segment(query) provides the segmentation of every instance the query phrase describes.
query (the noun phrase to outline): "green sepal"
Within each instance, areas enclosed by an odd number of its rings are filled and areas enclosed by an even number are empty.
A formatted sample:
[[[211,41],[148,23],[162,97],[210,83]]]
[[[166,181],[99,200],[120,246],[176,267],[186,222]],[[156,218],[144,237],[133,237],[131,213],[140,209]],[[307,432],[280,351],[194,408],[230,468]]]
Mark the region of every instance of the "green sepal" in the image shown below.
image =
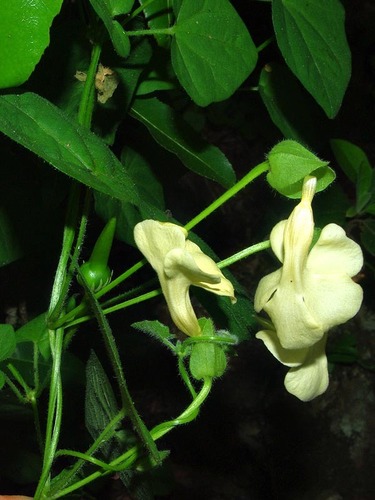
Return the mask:
[[[303,181],[307,175],[313,176],[317,178],[317,185],[316,192],[324,190],[335,178],[335,173],[328,165],[329,163],[321,160],[315,155],[303,146],[297,142],[292,140],[284,140],[272,148],[268,155],[269,169],[267,176],[267,180],[271,186],[281,194],[289,198],[296,199],[301,197]]]

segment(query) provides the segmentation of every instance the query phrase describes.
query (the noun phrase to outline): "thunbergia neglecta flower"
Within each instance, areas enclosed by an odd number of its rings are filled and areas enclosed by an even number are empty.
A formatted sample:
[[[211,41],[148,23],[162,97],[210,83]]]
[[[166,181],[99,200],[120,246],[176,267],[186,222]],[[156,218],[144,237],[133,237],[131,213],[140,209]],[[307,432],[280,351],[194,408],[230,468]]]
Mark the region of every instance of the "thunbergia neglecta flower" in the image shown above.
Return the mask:
[[[325,354],[326,333],[331,327],[344,323],[355,315],[361,306],[363,295],[362,288],[351,279],[360,271],[363,264],[363,256],[359,245],[347,237],[344,230],[333,222],[323,228],[317,241],[311,249],[314,232],[314,222],[311,204],[316,188],[316,177],[306,177],[304,183],[301,202],[294,208],[288,220],[280,221],[273,229],[270,236],[271,249],[284,266],[261,280],[256,291],[254,305],[256,312],[265,311],[271,319],[274,329],[260,331],[257,336],[280,362],[291,367],[285,379],[285,386],[288,391],[304,401],[308,401],[321,394],[327,389],[328,383],[327,360]]]
[[[215,262],[200,250],[197,244],[187,240],[188,233],[184,228],[172,223],[164,223],[153,220],[146,220],[135,225],[134,234],[135,241],[138,247],[157,273],[170,313],[175,324],[181,331],[190,336],[200,335],[201,330],[190,300],[189,291],[190,285],[198,286],[216,294],[230,297],[235,302],[233,285],[222,273]]]

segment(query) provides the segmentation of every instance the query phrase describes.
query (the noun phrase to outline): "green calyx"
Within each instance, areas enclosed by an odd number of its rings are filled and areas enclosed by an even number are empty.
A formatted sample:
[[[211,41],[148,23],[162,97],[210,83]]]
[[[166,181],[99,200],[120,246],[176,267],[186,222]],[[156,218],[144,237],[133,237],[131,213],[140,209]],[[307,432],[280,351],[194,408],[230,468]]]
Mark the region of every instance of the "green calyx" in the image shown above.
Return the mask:
[[[226,346],[215,340],[217,335],[212,320],[207,318],[202,318],[198,320],[202,330],[201,336],[195,338],[194,340],[196,340],[191,347],[190,359],[189,364],[190,371],[193,377],[198,380],[202,380],[208,378],[213,378],[222,376],[225,371],[227,365],[227,361],[225,352]]]

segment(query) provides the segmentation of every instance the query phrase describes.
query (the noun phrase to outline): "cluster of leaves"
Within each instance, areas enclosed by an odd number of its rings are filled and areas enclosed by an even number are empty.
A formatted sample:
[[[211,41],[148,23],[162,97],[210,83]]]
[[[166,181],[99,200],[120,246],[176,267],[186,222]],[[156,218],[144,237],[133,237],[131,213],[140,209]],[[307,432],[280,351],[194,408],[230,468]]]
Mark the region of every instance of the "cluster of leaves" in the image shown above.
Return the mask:
[[[117,238],[133,245],[132,227],[143,218],[169,219],[165,200],[170,198],[178,179],[187,170],[229,188],[236,182],[235,170],[223,152],[203,138],[202,122],[220,108],[220,102],[227,110],[241,95],[251,116],[254,91],[268,122],[278,128],[279,136],[300,141],[310,147],[318,147],[321,142],[319,132],[339,111],[351,75],[351,60],[344,27],[344,10],[339,0],[250,2],[241,18],[241,4],[224,0],[129,0],[49,1],[36,0],[26,5],[22,0],[15,0],[3,6],[0,21],[0,58],[2,62],[0,106],[0,146],[2,157],[0,264],[6,273],[11,264],[50,244],[60,226],[71,180],[91,189],[96,213],[106,220],[117,217]],[[48,383],[52,362],[44,313],[16,331],[9,325],[0,325],[0,387],[14,379],[8,365],[17,367],[27,400],[38,398]],[[92,355],[87,366],[86,424],[95,440],[119,411],[100,363]],[[373,172],[368,162],[348,154],[350,160],[342,158],[343,142],[335,141],[332,146],[339,163],[357,189],[356,205],[347,216],[361,216],[363,242],[370,251],[369,234],[374,232],[373,222],[361,215],[374,215]],[[239,301],[232,309],[222,300],[204,304],[216,318],[241,339],[246,338],[253,321],[251,304],[246,293],[238,285]],[[246,15],[264,8],[267,29],[254,40]],[[262,52],[272,47],[272,60],[265,61]],[[110,458],[120,445],[117,435]],[[38,387],[33,388],[36,372]]]

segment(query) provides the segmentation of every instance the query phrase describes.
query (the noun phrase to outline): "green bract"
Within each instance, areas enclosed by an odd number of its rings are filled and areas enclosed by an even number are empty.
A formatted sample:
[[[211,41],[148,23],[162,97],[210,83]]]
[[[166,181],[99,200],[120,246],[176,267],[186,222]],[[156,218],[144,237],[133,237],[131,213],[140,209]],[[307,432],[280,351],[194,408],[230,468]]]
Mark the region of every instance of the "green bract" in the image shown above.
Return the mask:
[[[327,162],[321,160],[298,142],[291,140],[285,140],[273,147],[268,155],[269,171],[267,175],[267,179],[270,185],[276,190],[283,195],[293,199],[300,198],[302,193],[302,187],[304,178],[309,175],[313,176],[317,178],[317,183],[316,192],[324,190],[335,178],[335,172],[329,167]]]
[[[34,0],[25,2],[24,0],[13,0],[9,2],[2,2],[0,20],[0,59],[1,63],[0,82],[0,88],[6,88],[20,85],[28,79],[49,43],[49,32],[53,19],[60,11],[62,0]]]

